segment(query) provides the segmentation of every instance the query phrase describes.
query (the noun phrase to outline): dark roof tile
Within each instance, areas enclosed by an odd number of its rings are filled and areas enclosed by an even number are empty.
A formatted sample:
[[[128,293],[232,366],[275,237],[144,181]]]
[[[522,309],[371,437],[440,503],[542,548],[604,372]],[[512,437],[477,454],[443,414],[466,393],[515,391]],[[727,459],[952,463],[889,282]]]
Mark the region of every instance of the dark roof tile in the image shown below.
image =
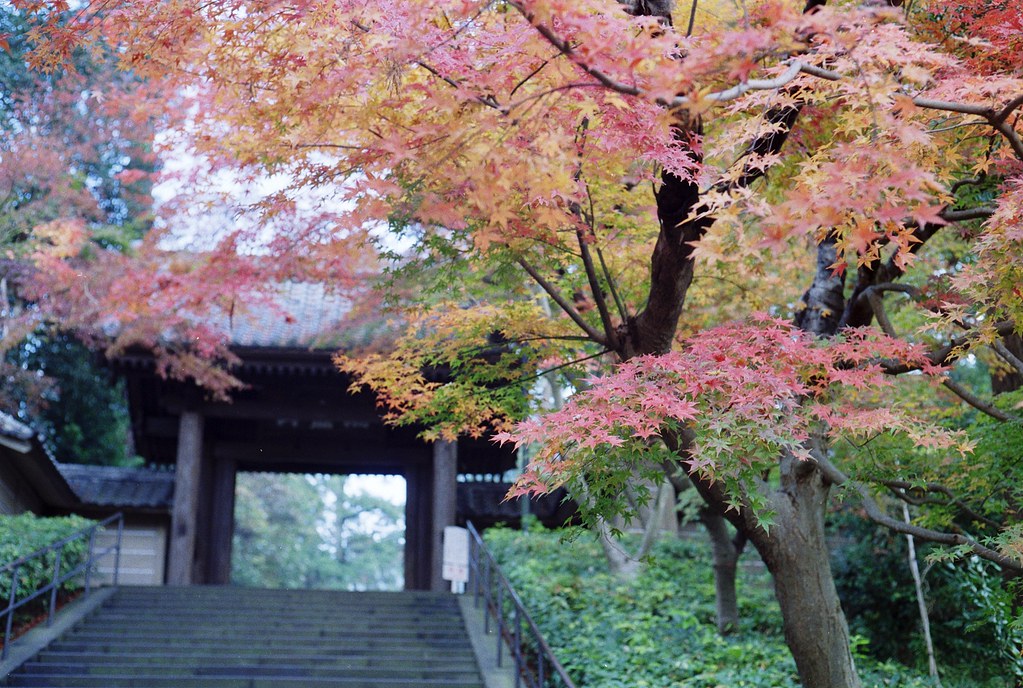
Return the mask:
[[[60,464],[59,469],[84,504],[89,505],[125,508],[131,507],[168,508],[172,505],[174,488],[174,475],[173,471],[147,469],[81,465],[73,464]]]
[[[343,322],[352,310],[350,299],[328,291],[319,283],[286,283],[279,286],[267,302],[247,305],[225,321],[224,325],[234,346],[247,347],[326,349],[336,349],[343,346],[347,332]]]

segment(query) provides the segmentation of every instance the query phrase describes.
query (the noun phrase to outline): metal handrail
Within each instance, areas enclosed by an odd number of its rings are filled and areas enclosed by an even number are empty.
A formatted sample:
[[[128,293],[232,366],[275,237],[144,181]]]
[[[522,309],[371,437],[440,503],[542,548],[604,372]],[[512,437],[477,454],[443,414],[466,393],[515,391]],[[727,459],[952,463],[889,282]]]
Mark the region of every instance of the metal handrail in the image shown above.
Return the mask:
[[[485,612],[485,631],[489,634],[492,617],[497,625],[497,665],[501,666],[506,642],[515,663],[515,688],[519,688],[523,681],[528,688],[576,688],[574,684],[558,661],[538,628],[529,615],[517,594],[500,569],[496,560],[484,543],[478,532],[471,522],[466,524],[470,535],[469,544],[469,574],[476,608],[483,599]]]
[[[84,594],[87,598],[91,592],[91,577],[96,564],[101,558],[114,553],[113,585],[117,586],[124,524],[122,513],[117,513],[103,520],[0,567],[0,576],[9,574],[11,578],[11,589],[7,607],[0,612],[0,618],[6,616],[3,648],[0,652],[0,661],[7,658],[15,611],[28,603],[50,593],[46,626],[52,625],[58,590],[66,582],[84,573]],[[53,572],[49,583],[33,591],[24,598],[18,599],[19,573],[22,568],[36,559],[40,559],[51,552],[55,552]],[[88,537],[88,551],[85,560],[69,571],[61,571],[64,548],[69,544]],[[117,522],[117,536],[114,544],[99,551],[95,550],[95,536],[98,530]]]

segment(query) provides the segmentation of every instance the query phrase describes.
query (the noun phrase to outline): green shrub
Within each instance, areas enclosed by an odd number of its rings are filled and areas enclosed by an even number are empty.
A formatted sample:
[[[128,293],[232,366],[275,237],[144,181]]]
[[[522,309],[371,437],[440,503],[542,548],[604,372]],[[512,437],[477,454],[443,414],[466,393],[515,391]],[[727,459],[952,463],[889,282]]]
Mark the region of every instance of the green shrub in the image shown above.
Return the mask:
[[[656,546],[648,566],[635,582],[623,583],[608,575],[599,545],[588,534],[564,540],[564,532],[545,531],[519,532],[500,528],[487,530],[485,539],[565,668],[581,688],[719,688],[795,688],[799,686],[794,663],[782,636],[780,614],[766,570],[745,567],[740,572],[738,587],[743,625],[739,633],[723,638],[716,631],[714,615],[714,587],[709,546],[666,538]],[[857,660],[866,686],[916,688],[932,685],[929,679],[906,667],[862,657]]]
[[[832,565],[837,588],[852,632],[867,639],[865,654],[879,661],[893,660],[925,672],[927,664],[914,583],[908,565],[908,549],[905,537],[851,514],[838,513],[833,516],[832,530],[841,537],[841,546],[833,549]],[[993,608],[1000,604],[1008,609],[1007,595],[994,572],[994,567],[974,558],[954,563],[945,561],[929,567],[926,554],[934,549],[930,544],[917,542],[917,553],[923,573],[932,636],[939,668],[948,679],[961,674],[975,681],[991,681],[991,685],[1006,685],[998,680],[1012,673],[1011,631]]]
[[[0,567],[27,555],[88,526],[93,522],[77,516],[49,518],[41,518],[28,513],[14,516],[0,515]],[[21,599],[49,583],[53,575],[56,553],[50,552],[19,568],[18,577],[18,598]],[[64,573],[81,564],[87,557],[88,537],[76,539],[64,547],[61,560],[61,569]],[[11,591],[11,573],[0,574],[0,600],[5,601],[9,599]],[[82,587],[82,579],[76,578],[65,583],[61,590],[72,592]]]

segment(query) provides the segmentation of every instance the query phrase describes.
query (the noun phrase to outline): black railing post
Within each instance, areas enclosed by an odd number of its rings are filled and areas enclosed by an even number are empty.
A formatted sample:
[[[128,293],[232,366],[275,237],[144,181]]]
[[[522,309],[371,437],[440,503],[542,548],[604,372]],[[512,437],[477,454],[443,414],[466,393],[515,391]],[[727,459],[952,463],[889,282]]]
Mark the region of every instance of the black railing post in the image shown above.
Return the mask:
[[[46,625],[51,626],[56,611],[57,599],[62,584],[84,574],[86,596],[91,590],[91,571],[99,559],[113,552],[115,556],[113,582],[116,586],[119,581],[119,572],[124,523],[122,513],[117,513],[88,528],[84,528],[47,546],[4,565],[0,566],[0,576],[11,574],[10,595],[5,609],[0,609],[0,619],[6,614],[3,649],[0,653],[0,659],[6,659],[13,629],[14,612],[33,600],[40,600],[45,603],[47,594],[50,599]],[[19,580],[22,568],[30,562],[42,560],[52,551],[55,555],[52,577],[49,583],[27,593],[23,600],[18,598]],[[63,553],[67,544],[87,538],[90,542],[84,561],[64,571]],[[95,548],[95,535],[98,528],[106,527],[117,521],[117,539],[114,545],[96,553]]]
[[[514,641],[514,648],[516,667],[524,667],[524,658],[522,650],[521,633],[521,620],[519,608],[513,605],[514,615],[514,631],[513,635]],[[515,688],[519,688],[520,684],[522,671],[520,670],[515,672]]]
[[[6,625],[4,643],[0,659],[6,659],[12,630],[13,616],[13,612],[17,596],[18,581],[20,569],[20,565],[14,565],[11,577],[11,587],[7,610]]]
[[[502,664],[502,654],[504,638],[504,632],[505,626],[504,622],[503,595],[503,587],[498,584],[497,591],[497,603],[495,613],[497,624],[497,665],[499,668]],[[516,686],[518,685],[516,680]]]
[[[483,583],[484,585],[484,601],[486,610],[485,619],[485,632],[490,633],[490,618],[492,599],[493,601],[490,570],[490,561],[488,557],[485,561],[485,574]]]
[[[91,564],[94,554],[94,545],[97,526],[90,528],[87,561]],[[91,580],[92,566],[87,564],[85,571],[84,596],[87,598],[91,593]]]
[[[473,525],[469,523],[471,555],[470,568],[474,570],[483,588],[485,615],[485,632],[489,633],[490,612],[494,614],[497,625],[497,665],[501,666],[505,642],[508,646],[515,664],[515,684],[517,688],[524,682],[530,688],[551,688],[556,685],[565,688],[575,688],[574,684],[553,654],[542,635]],[[509,611],[505,611],[505,600],[510,604]],[[535,643],[535,657],[531,654]]]
[[[57,603],[57,591],[58,593],[63,550],[63,545],[56,549],[53,576],[50,585],[50,601],[46,626],[51,627]]]
[[[118,523],[117,533],[112,585],[117,586],[119,582],[119,570],[121,554],[122,542],[124,525],[123,514],[117,513],[117,525]]]

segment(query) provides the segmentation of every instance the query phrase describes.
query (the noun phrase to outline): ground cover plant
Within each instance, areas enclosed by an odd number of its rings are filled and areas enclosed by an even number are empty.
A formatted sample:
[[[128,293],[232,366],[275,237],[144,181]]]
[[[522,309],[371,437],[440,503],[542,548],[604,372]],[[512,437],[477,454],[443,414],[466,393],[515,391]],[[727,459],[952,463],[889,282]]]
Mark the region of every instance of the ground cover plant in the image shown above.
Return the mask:
[[[599,545],[589,533],[532,529],[528,532],[496,527],[485,532],[485,539],[556,654],[579,688],[712,688],[727,687],[786,688],[799,686],[797,671],[783,639],[780,611],[767,572],[757,565],[741,567],[738,582],[742,628],[731,636],[720,635],[715,624],[714,584],[707,543],[691,539],[661,538],[654,548],[648,567],[631,583],[609,575]],[[989,665],[991,653],[980,655],[986,638],[982,635],[971,644],[969,635],[962,632],[960,654],[942,667],[943,686],[999,688],[1011,685],[1006,674]],[[872,658],[867,638],[855,635],[856,660],[866,686],[916,688],[935,685],[926,672],[926,665],[913,669],[894,661],[882,662]],[[915,642],[913,621],[901,629],[903,643]],[[684,593],[679,594],[680,581],[684,581]]]

